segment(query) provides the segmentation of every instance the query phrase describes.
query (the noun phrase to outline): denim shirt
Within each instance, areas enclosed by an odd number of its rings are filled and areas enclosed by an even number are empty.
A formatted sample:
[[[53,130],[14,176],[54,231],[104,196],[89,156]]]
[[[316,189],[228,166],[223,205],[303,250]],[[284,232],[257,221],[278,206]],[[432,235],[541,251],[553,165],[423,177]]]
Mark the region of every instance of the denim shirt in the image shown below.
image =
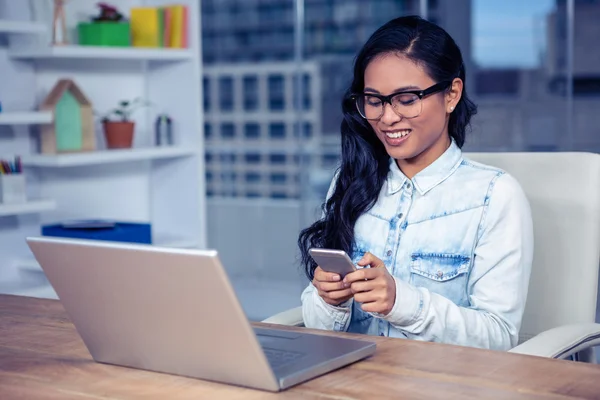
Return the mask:
[[[302,294],[303,316],[306,327],[422,340],[500,350],[507,350],[518,344],[518,337],[527,294],[533,254],[533,229],[529,204],[518,182],[504,171],[468,160],[453,141],[451,146],[433,163],[409,180],[391,158],[389,173],[374,206],[357,220],[355,227],[355,246],[350,256],[355,264],[368,251],[383,261],[396,282],[396,301],[390,313],[385,315],[364,312],[352,298],[339,306],[330,306],[321,299],[311,282]],[[335,182],[334,178],[328,196],[332,193]]]

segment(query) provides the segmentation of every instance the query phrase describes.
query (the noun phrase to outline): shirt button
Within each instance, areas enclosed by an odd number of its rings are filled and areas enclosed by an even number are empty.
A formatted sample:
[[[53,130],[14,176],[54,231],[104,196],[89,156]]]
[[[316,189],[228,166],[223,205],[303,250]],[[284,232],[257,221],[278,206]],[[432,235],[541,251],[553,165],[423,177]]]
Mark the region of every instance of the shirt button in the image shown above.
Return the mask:
[[[392,250],[388,250],[386,254],[387,256],[391,256],[392,252]]]
[[[403,215],[403,213],[399,213],[398,215],[398,219],[402,219]]]
[[[406,188],[410,190],[412,185],[410,184],[412,183],[407,183],[406,187],[408,187]]]
[[[440,270],[437,271],[437,276],[438,278],[442,278],[443,276],[443,272]]]

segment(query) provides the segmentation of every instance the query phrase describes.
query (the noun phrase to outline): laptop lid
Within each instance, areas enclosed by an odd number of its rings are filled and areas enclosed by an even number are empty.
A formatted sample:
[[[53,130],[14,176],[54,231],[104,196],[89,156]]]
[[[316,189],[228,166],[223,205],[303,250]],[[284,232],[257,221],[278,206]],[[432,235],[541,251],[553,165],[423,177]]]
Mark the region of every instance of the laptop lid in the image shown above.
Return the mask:
[[[279,389],[277,381],[238,300],[215,251],[163,248],[147,245],[86,240],[43,237],[30,237],[27,242],[92,356],[98,362],[131,367],[275,391]]]

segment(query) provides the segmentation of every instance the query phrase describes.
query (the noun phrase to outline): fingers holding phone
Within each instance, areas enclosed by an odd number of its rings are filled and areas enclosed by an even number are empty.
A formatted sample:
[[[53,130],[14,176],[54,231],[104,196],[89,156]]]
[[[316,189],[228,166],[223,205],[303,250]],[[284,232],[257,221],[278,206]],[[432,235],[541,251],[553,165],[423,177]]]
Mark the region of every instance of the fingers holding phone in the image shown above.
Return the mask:
[[[313,280],[313,285],[317,288],[319,296],[328,304],[333,306],[337,306],[353,297],[353,292],[351,288],[347,288],[337,274],[323,271],[319,266],[315,271],[315,277]]]
[[[336,306],[352,298],[352,290],[344,285],[342,281],[347,274],[356,270],[356,268],[350,259],[344,251],[328,249],[321,249],[313,248],[308,251],[318,265],[315,271],[313,285],[318,289],[318,293],[326,303]]]
[[[342,282],[351,289],[354,294],[355,301],[361,303],[362,311],[377,313],[385,315],[390,313],[395,303],[396,295],[396,287],[394,278],[390,274],[382,261],[368,251],[358,263],[358,265],[371,268],[363,268],[347,275]]]
[[[353,293],[351,288],[346,288],[339,274],[331,272],[326,272],[319,266],[315,269],[314,278],[312,282],[317,289],[319,296],[328,304],[336,306],[352,298]]]

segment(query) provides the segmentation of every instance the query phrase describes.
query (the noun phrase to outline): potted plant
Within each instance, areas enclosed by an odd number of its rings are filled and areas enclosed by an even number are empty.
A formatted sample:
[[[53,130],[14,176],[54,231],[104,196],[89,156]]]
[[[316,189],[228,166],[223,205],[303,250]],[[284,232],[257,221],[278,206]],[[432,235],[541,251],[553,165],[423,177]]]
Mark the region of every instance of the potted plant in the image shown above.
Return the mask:
[[[118,107],[112,110],[102,118],[102,122],[107,145],[108,149],[125,148],[130,148],[132,147],[135,124],[130,118],[132,114],[137,108],[148,105],[148,103],[139,98],[137,98],[132,101],[124,100],[120,101]],[[115,116],[116,120],[111,120],[111,116]]]

